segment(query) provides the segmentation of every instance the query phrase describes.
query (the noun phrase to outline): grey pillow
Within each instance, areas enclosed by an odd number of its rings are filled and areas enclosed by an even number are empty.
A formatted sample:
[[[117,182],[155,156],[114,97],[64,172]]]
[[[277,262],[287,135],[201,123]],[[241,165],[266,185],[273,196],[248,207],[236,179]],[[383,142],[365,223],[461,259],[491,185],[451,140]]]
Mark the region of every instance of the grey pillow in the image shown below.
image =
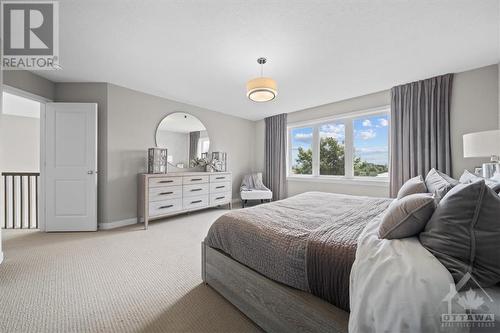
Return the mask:
[[[427,192],[427,188],[423,179],[421,175],[418,176],[410,179],[405,182],[402,186],[398,192],[397,197],[397,199],[400,199],[404,197],[412,194],[421,193],[425,193]]]
[[[500,281],[500,197],[481,180],[470,184],[460,184],[451,189],[441,201],[425,229],[420,235],[420,240],[423,246],[433,254],[450,272],[457,284],[466,273],[470,273],[482,287],[492,286]]]
[[[484,179],[487,186],[497,193],[499,193],[500,191],[500,181],[496,181],[492,179],[486,179],[482,177],[472,173],[465,169],[462,175],[459,180],[460,182],[465,184],[474,182],[480,180]]]
[[[425,183],[427,187],[428,192],[433,193],[437,202],[439,202],[446,194],[450,190],[460,182],[439,171],[434,168],[430,170],[425,179]]]
[[[422,231],[432,215],[435,208],[435,201],[433,195],[428,193],[419,193],[406,196],[399,200],[396,200],[392,202],[383,218],[378,232],[379,238],[392,239],[397,239],[415,236]]]

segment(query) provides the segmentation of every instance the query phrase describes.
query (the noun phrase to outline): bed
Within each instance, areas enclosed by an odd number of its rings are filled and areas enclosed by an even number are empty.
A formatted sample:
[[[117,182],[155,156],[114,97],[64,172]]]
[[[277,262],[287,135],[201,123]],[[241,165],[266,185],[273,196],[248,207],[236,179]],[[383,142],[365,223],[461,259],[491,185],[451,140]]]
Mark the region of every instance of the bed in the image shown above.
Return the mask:
[[[202,276],[204,281],[220,293],[267,332],[299,331],[304,332],[347,332],[363,332],[371,330],[408,332],[435,329],[439,326],[439,316],[435,316],[442,307],[442,299],[449,290],[453,279],[446,269],[414,238],[392,241],[378,239],[377,232],[381,217],[393,199],[353,196],[315,192],[308,192],[287,199],[225,214],[213,224],[202,246]],[[402,300],[390,300],[395,294]],[[386,274],[393,274],[387,284]],[[387,316],[389,305],[392,314]]]

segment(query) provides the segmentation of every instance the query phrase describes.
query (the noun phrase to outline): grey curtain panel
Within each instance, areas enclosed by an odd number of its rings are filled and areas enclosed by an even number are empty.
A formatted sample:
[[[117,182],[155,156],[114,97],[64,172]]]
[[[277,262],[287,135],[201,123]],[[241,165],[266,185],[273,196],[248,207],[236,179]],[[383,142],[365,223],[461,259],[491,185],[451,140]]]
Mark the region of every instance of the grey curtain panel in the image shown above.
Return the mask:
[[[200,131],[194,131],[189,133],[189,163],[191,166],[191,161],[195,158],[197,157],[198,148],[198,144],[200,137]]]
[[[391,174],[390,193],[392,197],[396,196],[399,189],[405,181],[418,175],[425,176],[431,168],[435,168],[449,175],[452,171],[450,141],[450,108],[452,88],[453,74],[448,74],[399,86],[393,87],[391,91]]]
[[[287,113],[265,118],[265,184],[273,193],[273,200],[278,200],[286,197],[286,160],[287,156],[286,151],[287,125]]]

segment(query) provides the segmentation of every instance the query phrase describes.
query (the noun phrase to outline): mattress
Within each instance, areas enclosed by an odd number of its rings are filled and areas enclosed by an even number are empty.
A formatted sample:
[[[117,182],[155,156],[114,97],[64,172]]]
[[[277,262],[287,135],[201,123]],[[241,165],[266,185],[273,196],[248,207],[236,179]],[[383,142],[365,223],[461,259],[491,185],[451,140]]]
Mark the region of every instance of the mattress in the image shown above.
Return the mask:
[[[221,250],[237,261],[274,280],[304,291],[310,292],[346,310],[349,306],[349,274],[354,260],[357,238],[368,222],[381,214],[386,210],[392,199],[354,196],[317,192],[307,192],[290,198],[241,210],[232,211],[220,217],[211,227],[205,240],[208,246]]]

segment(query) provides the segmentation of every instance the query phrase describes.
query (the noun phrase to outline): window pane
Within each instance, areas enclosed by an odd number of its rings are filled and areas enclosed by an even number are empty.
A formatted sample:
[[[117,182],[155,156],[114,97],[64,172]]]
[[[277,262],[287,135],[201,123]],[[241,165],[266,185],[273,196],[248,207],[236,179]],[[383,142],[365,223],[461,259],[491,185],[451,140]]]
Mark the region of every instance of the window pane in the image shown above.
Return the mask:
[[[341,123],[330,123],[321,125],[319,134],[320,138],[320,175],[345,175],[345,152],[344,148],[345,142],[345,125]]]
[[[389,114],[382,114],[380,115],[370,116],[357,118],[353,120],[354,134],[354,176],[388,177],[388,169],[389,155],[388,148]]]
[[[313,127],[305,127],[303,128],[295,128],[290,130],[291,142],[291,162],[290,160],[291,172],[293,174],[312,174],[312,149]]]

